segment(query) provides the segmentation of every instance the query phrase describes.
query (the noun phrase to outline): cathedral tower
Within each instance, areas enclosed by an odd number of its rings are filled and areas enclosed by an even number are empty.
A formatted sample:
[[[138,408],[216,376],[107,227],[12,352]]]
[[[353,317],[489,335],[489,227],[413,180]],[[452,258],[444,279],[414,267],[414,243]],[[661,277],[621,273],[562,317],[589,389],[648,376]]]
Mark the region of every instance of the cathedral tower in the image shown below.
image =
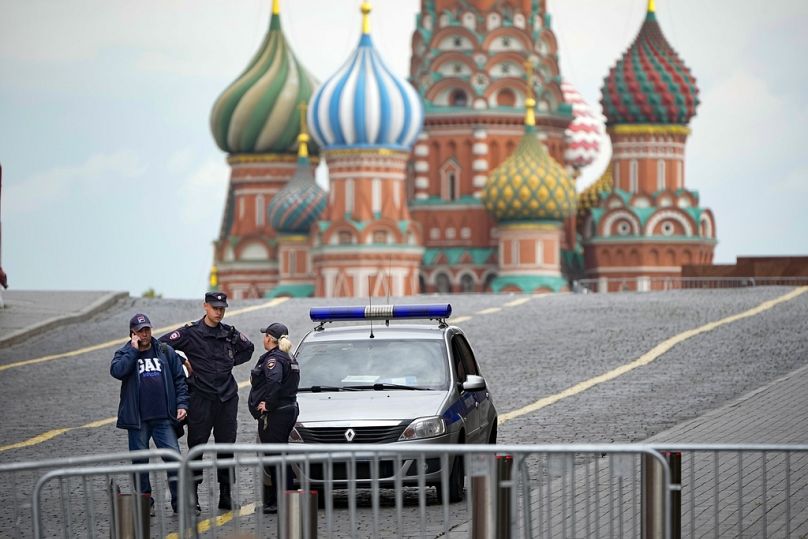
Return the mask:
[[[276,235],[267,218],[267,208],[274,195],[284,187],[299,166],[295,153],[300,122],[299,102],[307,102],[317,83],[295,57],[281,29],[279,0],[274,0],[269,29],[259,49],[245,70],[221,95],[214,104],[210,119],[211,129],[217,145],[228,154],[231,175],[219,237],[214,243],[214,264],[210,283],[237,299],[261,297],[278,285],[278,249]],[[310,167],[316,164],[316,159],[305,164]]]
[[[524,67],[527,58],[536,68],[534,91],[539,132],[551,155],[562,162],[566,143],[564,132],[572,118],[571,106],[564,102],[558,62],[557,43],[543,0],[423,0],[412,41],[411,79],[425,102],[426,114],[424,131],[415,145],[409,187],[412,215],[423,227],[426,251],[422,271],[422,286],[425,291],[455,292],[488,290],[497,270],[497,232],[494,220],[479,201],[489,173],[515,150],[523,134],[523,113],[528,93]],[[563,242],[574,241],[574,235]]]
[[[716,241],[715,224],[711,210],[699,206],[699,192],[685,188],[685,144],[690,131],[688,125],[699,103],[695,78],[664,37],[655,12],[654,0],[649,0],[646,17],[635,40],[606,77],[602,91],[602,103],[613,148],[611,167],[612,191],[602,194],[582,225],[587,277],[602,279],[601,289],[629,288],[648,289],[655,286],[655,278],[680,276],[682,264],[711,264]]]
[[[370,4],[365,1],[362,5],[362,34],[357,48],[342,67],[314,93],[308,113],[312,135],[322,148],[329,169],[330,191],[327,209],[313,231],[314,235],[312,252],[317,296],[366,298],[370,296],[409,295],[418,293],[418,268],[423,256],[420,228],[409,216],[405,183],[408,158],[412,145],[423,125],[423,109],[419,96],[407,82],[394,74],[386,65],[373,45],[370,32]]]

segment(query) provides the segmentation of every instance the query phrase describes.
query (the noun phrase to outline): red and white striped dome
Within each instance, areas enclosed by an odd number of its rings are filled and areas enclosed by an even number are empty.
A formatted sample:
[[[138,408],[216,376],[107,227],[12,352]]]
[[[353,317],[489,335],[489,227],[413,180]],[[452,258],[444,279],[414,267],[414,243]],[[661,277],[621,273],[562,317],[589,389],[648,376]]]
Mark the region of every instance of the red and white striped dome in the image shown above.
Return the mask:
[[[564,99],[572,108],[573,114],[573,120],[565,131],[565,136],[567,140],[567,147],[564,154],[564,160],[566,165],[579,169],[592,163],[597,157],[600,151],[600,142],[605,130],[605,125],[602,116],[598,113],[588,104],[577,90],[568,81],[563,81],[561,85]]]

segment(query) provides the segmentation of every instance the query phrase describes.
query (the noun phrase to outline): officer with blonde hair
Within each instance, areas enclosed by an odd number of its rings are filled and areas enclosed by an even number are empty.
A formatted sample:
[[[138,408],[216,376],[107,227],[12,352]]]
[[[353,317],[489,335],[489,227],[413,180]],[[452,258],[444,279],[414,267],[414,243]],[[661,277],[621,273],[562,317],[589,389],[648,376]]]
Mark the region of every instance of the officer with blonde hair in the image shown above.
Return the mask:
[[[258,435],[261,442],[277,444],[286,443],[298,417],[297,393],[300,379],[300,370],[296,359],[289,354],[293,344],[288,337],[289,330],[283,323],[275,322],[262,329],[264,336],[263,344],[266,351],[258,360],[251,372],[251,388],[248,403],[250,413],[258,422]],[[264,513],[277,513],[277,490],[278,486],[276,466],[267,466],[264,475]],[[286,479],[286,489],[292,489],[292,471],[287,468]]]

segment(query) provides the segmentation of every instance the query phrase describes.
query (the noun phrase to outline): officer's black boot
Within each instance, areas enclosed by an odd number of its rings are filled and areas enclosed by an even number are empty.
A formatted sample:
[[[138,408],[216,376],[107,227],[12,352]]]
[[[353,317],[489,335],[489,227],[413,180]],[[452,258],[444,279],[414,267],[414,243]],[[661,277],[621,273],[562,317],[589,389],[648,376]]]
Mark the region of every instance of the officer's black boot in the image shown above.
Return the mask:
[[[228,510],[232,509],[231,490],[231,485],[227,483],[220,483],[219,486],[220,491],[219,498],[218,508]]]
[[[276,495],[274,487],[265,485],[263,487],[263,514],[273,514],[277,513],[277,506]]]

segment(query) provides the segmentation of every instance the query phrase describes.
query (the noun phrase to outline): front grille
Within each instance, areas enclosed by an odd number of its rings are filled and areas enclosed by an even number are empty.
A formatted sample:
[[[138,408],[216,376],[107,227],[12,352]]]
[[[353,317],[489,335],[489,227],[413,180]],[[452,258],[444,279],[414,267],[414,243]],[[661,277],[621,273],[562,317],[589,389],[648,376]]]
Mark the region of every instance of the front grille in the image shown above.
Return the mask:
[[[364,444],[379,444],[396,442],[399,438],[405,429],[407,425],[397,425],[395,426],[377,426],[351,427],[355,434],[354,438],[349,442],[345,434],[349,427],[319,427],[309,428],[300,426],[296,428],[305,443],[312,443],[335,444],[345,443]]]

